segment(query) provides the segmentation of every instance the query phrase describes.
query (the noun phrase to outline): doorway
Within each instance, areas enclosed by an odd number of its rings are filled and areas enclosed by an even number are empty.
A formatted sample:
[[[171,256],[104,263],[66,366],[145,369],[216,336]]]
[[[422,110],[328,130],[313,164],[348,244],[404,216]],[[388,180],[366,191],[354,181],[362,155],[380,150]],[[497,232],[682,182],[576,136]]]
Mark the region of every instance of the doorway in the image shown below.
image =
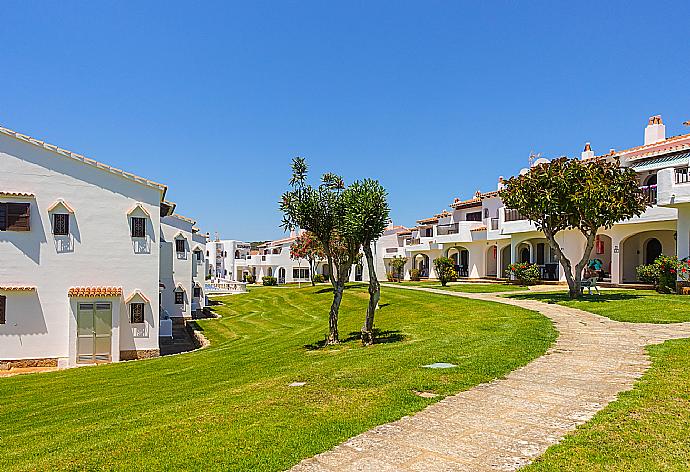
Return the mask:
[[[280,267],[278,273],[278,284],[285,284],[286,272],[285,268],[284,267]]]
[[[648,241],[646,245],[645,256],[645,264],[651,264],[661,255],[662,251],[662,246],[659,240],[655,238],[653,238]]]
[[[79,303],[77,314],[77,363],[100,363],[111,362],[112,358],[111,353],[112,319],[112,307],[111,303],[105,302],[98,302],[94,303]]]

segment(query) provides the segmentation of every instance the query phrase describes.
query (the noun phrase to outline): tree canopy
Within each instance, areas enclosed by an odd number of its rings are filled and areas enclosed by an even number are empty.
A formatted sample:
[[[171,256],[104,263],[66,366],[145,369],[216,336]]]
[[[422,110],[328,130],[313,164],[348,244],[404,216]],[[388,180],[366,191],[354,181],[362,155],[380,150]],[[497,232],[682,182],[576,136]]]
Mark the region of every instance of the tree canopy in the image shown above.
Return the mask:
[[[513,177],[507,181],[500,195],[506,207],[518,210],[524,217],[534,222],[538,230],[542,231],[558,256],[570,288],[571,298],[579,297],[582,271],[588,259],[594,244],[597,232],[602,228],[609,229],[614,223],[642,214],[647,206],[639,188],[635,173],[632,169],[620,167],[619,160],[582,160],[563,157],[532,167],[526,174]],[[579,230],[587,240],[583,256],[576,265],[574,275],[570,260],[566,257],[555,238],[556,233],[571,229]]]

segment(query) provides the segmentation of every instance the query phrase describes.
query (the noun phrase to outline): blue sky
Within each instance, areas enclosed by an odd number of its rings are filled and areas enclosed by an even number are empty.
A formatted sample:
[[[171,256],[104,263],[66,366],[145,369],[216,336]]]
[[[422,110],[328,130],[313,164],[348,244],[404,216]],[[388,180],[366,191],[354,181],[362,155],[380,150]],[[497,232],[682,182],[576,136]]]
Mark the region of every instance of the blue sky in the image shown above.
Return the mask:
[[[195,218],[204,231],[219,231],[223,237],[256,240],[282,236],[277,201],[287,185],[291,157],[306,156],[315,177],[328,170],[342,174],[348,181],[362,177],[379,178],[389,192],[394,222],[408,225],[442,210],[456,197],[467,198],[477,189],[494,190],[498,175],[510,176],[526,165],[530,150],[547,156],[578,155],[587,140],[597,152],[641,145],[646,118],[661,113],[669,136],[690,131],[682,122],[690,119],[690,38],[677,19],[690,17],[689,2],[540,2],[378,1],[112,2],[28,1],[3,1],[0,36],[3,52],[0,74],[0,124],[167,184],[180,213]]]

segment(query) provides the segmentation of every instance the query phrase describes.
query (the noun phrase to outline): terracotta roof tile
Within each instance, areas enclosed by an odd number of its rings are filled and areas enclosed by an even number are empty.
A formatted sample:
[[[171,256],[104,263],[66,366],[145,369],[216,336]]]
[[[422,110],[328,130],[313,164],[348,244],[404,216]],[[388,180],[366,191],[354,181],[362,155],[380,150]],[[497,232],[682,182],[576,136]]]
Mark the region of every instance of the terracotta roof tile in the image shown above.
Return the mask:
[[[70,288],[68,292],[68,296],[73,297],[121,297],[123,292],[121,287],[94,286],[92,287],[74,287]]]
[[[0,285],[0,291],[33,291],[36,289],[34,286],[12,285]]]
[[[32,198],[36,196],[32,193],[16,192],[12,192],[0,191],[0,197],[13,197]]]
[[[470,231],[483,231],[487,229],[487,227],[483,225],[481,226],[480,226],[470,229]]]

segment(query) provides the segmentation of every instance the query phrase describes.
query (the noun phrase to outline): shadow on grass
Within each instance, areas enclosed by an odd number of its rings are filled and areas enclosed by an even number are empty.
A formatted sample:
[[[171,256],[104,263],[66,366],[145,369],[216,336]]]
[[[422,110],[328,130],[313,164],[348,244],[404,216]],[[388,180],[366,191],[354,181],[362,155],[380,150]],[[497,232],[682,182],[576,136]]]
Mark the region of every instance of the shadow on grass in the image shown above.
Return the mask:
[[[319,294],[328,293],[332,293],[333,291],[333,287],[331,286],[316,291],[315,293]],[[344,290],[348,290],[354,288],[361,287],[361,285],[359,284],[347,284],[344,286]]]
[[[374,334],[375,344],[387,344],[405,341],[405,336],[398,330],[386,330],[384,331],[374,328]],[[347,337],[340,340],[340,344],[361,340],[361,332],[355,331],[348,333]],[[320,349],[326,347],[326,339],[311,344],[304,345],[304,348],[311,351]]]
[[[540,293],[518,294],[504,295],[508,298],[535,300],[552,304],[571,301],[590,302],[603,303],[607,302],[631,300],[643,298],[645,296],[632,293],[611,293],[603,292],[599,295],[594,293],[590,295],[586,293],[578,300],[571,300],[567,293]]]

